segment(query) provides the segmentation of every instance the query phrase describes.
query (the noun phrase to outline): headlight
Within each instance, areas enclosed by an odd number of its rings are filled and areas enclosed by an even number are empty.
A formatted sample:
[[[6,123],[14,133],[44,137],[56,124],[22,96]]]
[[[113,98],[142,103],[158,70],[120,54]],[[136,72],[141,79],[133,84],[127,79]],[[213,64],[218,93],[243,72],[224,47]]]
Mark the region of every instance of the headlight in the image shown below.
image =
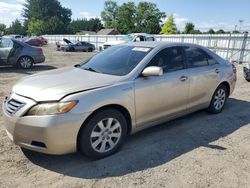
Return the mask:
[[[34,116],[51,115],[67,113],[68,112],[74,108],[78,102],[79,101],[70,101],[66,102],[59,102],[45,103],[39,104],[31,108],[26,115],[29,116]]]

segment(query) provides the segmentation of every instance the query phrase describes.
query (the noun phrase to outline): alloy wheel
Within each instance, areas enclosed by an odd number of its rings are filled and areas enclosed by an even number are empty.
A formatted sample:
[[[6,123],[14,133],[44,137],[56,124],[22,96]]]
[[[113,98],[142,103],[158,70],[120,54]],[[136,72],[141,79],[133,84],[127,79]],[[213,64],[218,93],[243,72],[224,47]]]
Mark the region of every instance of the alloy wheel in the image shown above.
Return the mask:
[[[25,69],[32,67],[33,62],[32,61],[29,57],[22,57],[19,61],[20,66]]]
[[[122,128],[120,123],[116,119],[112,118],[107,118],[109,119],[104,119],[98,122],[97,125],[95,125],[91,133],[90,139],[91,145],[91,146],[96,152],[103,153],[107,152],[113,149],[117,144],[121,138],[122,134]]]
[[[225,103],[226,99],[226,94],[225,90],[221,88],[221,89],[218,90],[214,98],[214,108],[217,110],[221,110],[223,107]]]

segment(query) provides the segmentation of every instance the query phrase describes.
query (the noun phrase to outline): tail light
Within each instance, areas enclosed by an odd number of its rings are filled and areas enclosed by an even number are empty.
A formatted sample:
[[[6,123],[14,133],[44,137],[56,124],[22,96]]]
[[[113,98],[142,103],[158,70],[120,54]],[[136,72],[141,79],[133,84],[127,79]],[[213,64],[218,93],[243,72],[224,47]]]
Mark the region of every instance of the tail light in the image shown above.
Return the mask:
[[[43,50],[41,49],[40,49],[35,52],[38,54],[43,54]]]

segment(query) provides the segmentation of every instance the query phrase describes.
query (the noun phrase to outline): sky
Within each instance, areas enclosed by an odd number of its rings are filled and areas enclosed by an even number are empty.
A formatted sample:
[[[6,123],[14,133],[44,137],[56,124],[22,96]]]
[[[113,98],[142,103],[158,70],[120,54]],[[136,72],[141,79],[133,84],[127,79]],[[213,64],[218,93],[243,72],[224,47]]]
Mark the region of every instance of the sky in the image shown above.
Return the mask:
[[[237,29],[246,30],[250,31],[250,0],[143,0],[156,3],[161,12],[165,12],[167,16],[173,14],[177,25],[178,29],[183,30],[185,23],[190,22],[194,23],[197,29],[205,31],[211,28],[215,30],[222,29],[230,31],[234,29],[237,24]],[[73,19],[80,18],[87,18],[100,17],[100,14],[104,7],[104,0],[59,0],[63,6],[71,9],[73,14],[72,17]],[[25,0],[0,0],[0,22],[9,25],[15,18],[21,18],[22,4]],[[128,1],[122,0],[117,0],[119,5]],[[142,0],[134,0],[136,4]],[[243,20],[242,24],[239,23],[239,20]]]

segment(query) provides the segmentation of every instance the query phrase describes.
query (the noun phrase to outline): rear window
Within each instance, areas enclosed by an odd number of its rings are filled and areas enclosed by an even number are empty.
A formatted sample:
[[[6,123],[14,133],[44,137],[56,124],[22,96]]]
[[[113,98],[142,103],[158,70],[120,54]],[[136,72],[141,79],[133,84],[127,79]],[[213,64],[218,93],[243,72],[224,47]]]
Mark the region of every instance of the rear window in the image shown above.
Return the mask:
[[[127,74],[133,70],[139,63],[151,50],[151,48],[146,47],[124,46],[113,46],[101,52],[94,56],[85,63],[81,65],[82,70],[83,69],[88,70],[100,73],[114,75],[122,76]]]
[[[198,48],[194,47],[184,47],[185,52],[187,61],[188,63],[188,67],[191,68],[201,67],[206,66],[208,65],[208,61],[207,54],[202,50]]]
[[[13,47],[13,43],[11,39],[5,38],[0,38],[0,48],[9,48]]]

